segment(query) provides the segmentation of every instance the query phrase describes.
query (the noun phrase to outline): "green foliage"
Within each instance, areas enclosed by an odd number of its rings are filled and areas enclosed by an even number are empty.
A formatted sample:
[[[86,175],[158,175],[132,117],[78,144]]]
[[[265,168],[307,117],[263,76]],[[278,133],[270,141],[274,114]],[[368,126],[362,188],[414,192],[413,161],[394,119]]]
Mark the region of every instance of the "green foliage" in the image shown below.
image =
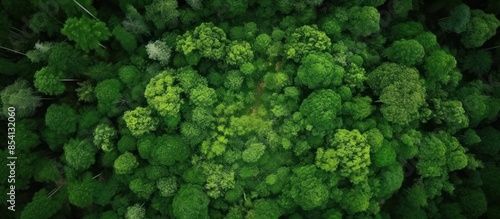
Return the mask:
[[[1,102],[2,106],[2,115],[4,116],[8,115],[8,111],[9,107],[15,107],[16,113],[17,118],[22,118],[30,116],[35,113],[35,109],[41,105],[40,98],[36,96],[34,92],[26,80],[19,80],[14,83],[10,85],[5,87],[0,93]]]
[[[127,219],[141,219],[145,218],[146,212],[146,211],[143,207],[138,204],[135,204],[135,205],[128,207],[127,210],[125,217]]]
[[[455,68],[457,63],[454,57],[441,50],[439,50],[430,54],[425,60],[424,69],[425,67],[427,77],[432,79],[433,81],[437,81],[446,84],[451,80],[450,72]]]
[[[232,41],[228,46],[227,57],[227,63],[231,65],[241,65],[252,60],[254,56],[252,49],[249,43],[247,42]]]
[[[384,104],[381,109],[383,116],[389,121],[402,125],[407,124],[412,121],[419,118],[419,109],[424,105],[425,101],[425,88],[420,83],[416,82],[410,83],[412,82],[403,83],[405,82],[396,82],[393,84],[388,86],[382,90],[380,97],[380,101]]]
[[[208,209],[209,199],[200,186],[188,184],[183,186],[182,186],[176,196],[174,197],[172,205],[173,209],[173,213],[176,218],[183,219],[189,219],[208,218]]]
[[[2,191],[9,196],[15,184],[16,208],[8,200],[3,218],[187,218],[267,219],[286,218],[496,218],[500,213],[499,202],[500,184],[498,115],[500,111],[498,45],[496,31],[500,24],[496,16],[500,5],[493,0],[482,3],[469,1],[353,0],[324,1],[320,0],[210,0],[127,0],[112,2],[87,0],[19,1],[5,0],[0,11],[0,45],[0,94],[7,146],[0,151],[15,157],[15,183],[12,177],[13,166],[0,169],[0,175],[6,176]],[[42,113],[36,111],[43,101]]]
[[[326,89],[322,89],[314,92],[307,97],[302,103],[300,107],[300,111],[305,117],[305,121],[311,126],[312,134],[321,136],[330,131],[335,127],[335,121],[341,110],[342,109],[340,96],[332,90]]]
[[[138,165],[137,159],[133,154],[129,152],[124,152],[126,153],[121,154],[114,162],[113,166],[116,174],[127,174],[131,173],[134,169],[138,167],[139,163]]]
[[[160,192],[161,196],[168,197],[174,196],[178,189],[178,185],[177,181],[175,177],[170,177],[166,178],[162,178],[158,180],[156,186]]]
[[[169,62],[171,54],[171,49],[165,42],[158,40],[156,40],[156,41],[148,43],[146,46],[146,51],[150,59],[158,61],[163,65],[167,65]]]
[[[491,68],[493,61],[491,53],[487,51],[481,50],[480,50],[469,53],[466,57],[464,65],[464,69],[469,71],[477,75],[481,76],[487,74],[488,72]]]
[[[461,33],[465,31],[469,22],[471,18],[471,11],[469,7],[465,4],[461,4],[456,6],[450,11],[450,16],[439,22],[439,24],[444,31],[453,32],[457,33],[457,34]]]
[[[63,93],[65,89],[64,85],[59,78],[61,75],[61,73],[57,72],[53,68],[49,67],[45,67],[35,73],[35,77],[34,84],[38,91],[44,94],[51,95],[58,95]]]
[[[98,20],[91,19],[85,16],[80,17],[82,18],[70,18],[65,21],[64,27],[61,31],[61,33],[67,36],[70,40],[75,41],[77,46],[84,51],[88,52],[91,50],[95,50],[99,48],[100,41],[107,40],[111,35],[111,33],[107,27],[105,23]]]
[[[335,134],[331,142],[331,147],[335,150],[339,163],[340,175],[349,179],[352,183],[357,184],[367,179],[368,167],[371,163],[370,156],[370,146],[371,145],[367,144],[366,137],[361,134],[358,130],[354,130],[350,131],[343,129],[339,129]]]
[[[97,147],[102,149],[103,151],[108,152],[112,151],[114,147],[113,141],[117,134],[115,129],[109,125],[107,124],[100,124],[95,127],[93,134],[93,142]]]
[[[393,44],[384,51],[385,55],[387,56],[389,60],[393,62],[411,67],[416,65],[420,63],[424,57],[425,53],[424,48],[418,41],[414,40],[400,40],[393,42]]]
[[[319,30],[316,26],[302,26],[302,27],[295,29],[291,35],[291,36],[286,39],[286,43],[284,48],[287,58],[293,59],[296,61],[298,61],[305,57],[310,53],[321,52],[325,51],[327,48],[331,46],[331,42],[327,35],[323,32]]]
[[[487,14],[483,11],[478,9],[472,9],[471,12],[471,17],[465,29],[461,34],[461,41],[466,48],[476,48],[482,46],[485,42],[496,34],[496,30],[500,25],[500,21],[492,14]]]
[[[133,87],[141,77],[139,70],[134,66],[123,66],[118,70],[118,74],[121,81],[129,87]]]
[[[153,182],[151,182],[148,180],[140,178],[136,178],[129,182],[129,187],[131,191],[137,195],[137,197],[141,198],[142,199],[149,199],[155,189],[155,186]]]
[[[331,86],[329,85],[338,86],[342,83],[342,79],[345,73],[344,69],[340,66],[333,63],[333,58],[330,54],[324,53],[319,54],[311,54],[305,57],[302,61],[297,73],[297,82],[306,86],[311,89],[320,88],[326,88]]]
[[[86,81],[82,82],[79,82],[77,83],[80,87],[74,90],[77,92],[78,98],[79,101],[88,102],[94,102],[95,100],[94,87],[91,83],[90,81]]]
[[[76,170],[85,170],[89,168],[95,161],[95,153],[97,152],[97,148],[88,140],[77,140],[73,139],[63,146],[65,159],[68,164]]]
[[[249,145],[248,148],[244,150],[242,154],[242,158],[245,162],[252,163],[257,162],[260,157],[265,153],[266,146],[264,144],[260,143],[253,143]]]
[[[61,208],[63,203],[60,195],[56,195],[54,198],[48,199],[47,198],[49,194],[46,189],[41,189],[34,194],[31,200],[23,209],[19,217],[23,219],[38,218],[50,218],[54,216]]]
[[[185,160],[190,154],[190,149],[187,143],[179,136],[164,135],[156,138],[156,148],[153,150],[151,155],[152,157],[151,161],[164,165],[170,166],[176,162],[181,162]]]
[[[112,33],[113,35],[119,42],[124,49],[129,52],[133,52],[137,47],[137,40],[135,36],[131,33],[127,32],[122,26],[117,26],[113,29]]]
[[[98,103],[98,107],[99,111],[104,112],[106,112],[110,110],[115,105],[119,102],[122,97],[121,91],[123,86],[119,80],[115,79],[110,79],[99,82],[94,89]]]
[[[83,180],[82,181],[70,182],[67,189],[68,189],[68,199],[70,203],[81,208],[83,208],[91,204],[92,204],[93,199],[93,195],[97,188],[96,186],[96,182],[87,174]]]
[[[193,52],[197,52],[203,57],[217,60],[222,58],[225,53],[225,48],[227,44],[227,40],[225,32],[221,29],[217,27],[212,23],[203,23],[196,27],[193,32],[189,31],[183,35],[178,37],[176,44],[176,50],[182,52],[187,56]]]
[[[136,136],[140,136],[146,133],[156,130],[156,128],[159,122],[158,119],[151,116],[152,112],[152,110],[148,108],[137,107],[137,108],[131,111],[126,111],[123,116],[123,120],[126,122],[127,128],[131,131],[132,135]]]
[[[298,167],[293,170],[293,175],[290,179],[291,183],[291,187],[290,194],[294,201],[299,205],[305,210],[310,210],[321,206],[327,202],[329,194],[328,188],[320,179],[316,177],[318,171],[315,166],[311,165],[309,166],[304,166]]]
[[[183,101],[180,97],[182,90],[180,87],[174,85],[175,81],[175,77],[173,77],[171,71],[167,70],[162,72],[151,79],[147,86],[144,94],[147,100],[149,105],[153,108],[162,116],[175,116],[179,113],[180,107]]]
[[[375,7],[366,6],[362,7],[358,6],[355,6],[347,10],[348,18],[349,16],[346,28],[350,31],[354,37],[365,37],[380,31],[380,24],[379,26],[380,19],[380,15],[378,11]]]
[[[45,123],[47,127],[53,130],[59,134],[64,135],[70,134],[75,132],[77,126],[78,118],[75,110],[66,104],[58,105],[60,104],[51,104],[47,109],[45,116]]]
[[[174,27],[177,25],[180,14],[179,10],[177,9],[178,5],[177,1],[173,0],[153,0],[153,2],[145,7],[146,10],[145,17],[147,20],[152,21],[157,29],[164,29],[167,27]]]

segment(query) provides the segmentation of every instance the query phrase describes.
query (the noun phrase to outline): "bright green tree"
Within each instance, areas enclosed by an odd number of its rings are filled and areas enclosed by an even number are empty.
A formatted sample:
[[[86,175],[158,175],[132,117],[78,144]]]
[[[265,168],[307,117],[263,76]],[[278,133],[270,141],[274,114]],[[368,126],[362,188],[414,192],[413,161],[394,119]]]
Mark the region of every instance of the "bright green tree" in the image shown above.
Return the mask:
[[[136,136],[140,136],[144,134],[155,130],[159,122],[157,118],[151,116],[152,110],[148,108],[138,107],[133,110],[125,112],[123,116],[124,121],[126,122],[127,128],[131,131],[132,135]]]
[[[48,67],[44,67],[35,73],[35,77],[34,84],[36,89],[40,92],[44,94],[51,95],[58,95],[62,94],[65,90],[65,86],[61,81],[60,77],[62,76],[60,72],[58,72],[53,68],[49,66]]]
[[[70,40],[75,41],[77,46],[84,51],[87,52],[98,49],[100,42],[108,39],[111,35],[111,33],[104,22],[95,19],[91,19],[85,16],[80,17],[82,18],[70,18],[66,20],[64,27],[61,31],[61,33],[67,36]]]

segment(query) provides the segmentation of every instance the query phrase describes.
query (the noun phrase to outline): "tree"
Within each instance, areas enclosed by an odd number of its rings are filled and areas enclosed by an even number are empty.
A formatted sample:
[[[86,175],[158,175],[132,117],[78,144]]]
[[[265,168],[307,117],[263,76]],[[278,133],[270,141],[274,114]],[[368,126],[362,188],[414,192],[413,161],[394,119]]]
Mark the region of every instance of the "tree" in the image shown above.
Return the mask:
[[[123,28],[127,31],[137,35],[140,34],[149,34],[149,30],[147,25],[143,17],[137,10],[135,7],[130,4],[126,6],[125,12],[126,16],[122,23]]]
[[[345,73],[344,69],[340,66],[333,63],[333,58],[330,54],[324,53],[318,54],[310,54],[305,57],[302,61],[297,73],[297,82],[306,86],[311,89],[320,88],[326,88],[331,86],[329,85],[338,86],[342,83],[343,77]]]
[[[171,54],[171,48],[164,42],[160,40],[157,40],[153,42],[149,42],[146,46],[146,51],[150,59],[152,59],[158,61],[163,65],[167,65],[169,62]]]
[[[469,7],[465,4],[460,4],[456,6],[450,11],[450,16],[445,18],[444,19],[439,21],[439,24],[444,31],[450,32],[454,32],[458,34],[459,34],[465,31],[469,22],[471,18],[471,11]]]
[[[393,62],[404,65],[410,67],[416,66],[421,62],[424,57],[425,53],[424,48],[418,41],[414,40],[397,40],[389,47],[385,49],[384,54]]]
[[[340,203],[343,209],[352,214],[355,213],[365,211],[367,210],[370,204],[370,196],[360,188],[354,188],[346,191],[342,198]]]
[[[49,106],[45,115],[45,125],[59,134],[64,135],[70,134],[75,132],[77,127],[78,117],[75,110],[66,104],[58,105],[60,104],[53,104]]]
[[[41,105],[41,98],[35,95],[34,91],[29,86],[27,81],[21,79],[10,85],[5,87],[0,93],[0,98],[2,105],[2,115],[7,117],[8,113],[9,107],[14,107],[16,110],[16,115],[18,118],[22,118],[30,116],[35,113],[35,109]]]
[[[252,49],[249,43],[245,41],[240,42],[238,41],[232,41],[228,46],[227,57],[226,59],[228,64],[233,65],[241,65],[244,63],[252,61],[252,60],[254,56]]]
[[[290,191],[291,198],[305,210],[311,210],[321,206],[327,202],[329,195],[329,191],[327,186],[317,177],[318,171],[314,165],[310,165],[308,166],[303,166],[297,167],[293,169],[293,175],[290,179],[291,186]]]
[[[287,58],[292,59],[297,62],[311,53],[318,52],[322,52],[331,46],[331,42],[327,35],[323,32],[319,30],[316,26],[307,26],[307,25],[295,29],[291,34],[290,37],[286,38],[286,43],[284,49]]]
[[[118,25],[113,29],[112,34],[124,49],[129,52],[133,52],[137,47],[137,40],[135,36],[131,33],[127,32],[122,26]]]
[[[146,98],[149,105],[158,112],[161,116],[165,116],[176,117],[179,112],[181,105],[183,101],[180,96],[182,89],[178,86],[174,85],[175,81],[175,77],[171,74],[175,73],[171,70],[167,70],[160,73],[151,79],[147,86],[144,94]]]
[[[119,80],[115,79],[108,79],[103,81],[102,81],[97,84],[94,90],[98,103],[98,107],[99,111],[104,112],[106,112],[114,108],[112,107],[117,104],[122,97],[121,91],[123,87],[123,85]]]
[[[172,205],[173,209],[173,213],[176,218],[183,219],[193,219],[208,218],[208,205],[210,201],[206,194],[202,190],[200,186],[189,184],[182,186],[175,197],[174,197]]]
[[[177,26],[178,20],[180,13],[177,9],[178,5],[177,1],[173,0],[153,0],[153,2],[145,7],[146,11],[145,18],[153,22],[157,29],[164,29],[167,27],[171,28]]]
[[[325,171],[332,172],[334,172],[337,168],[339,163],[336,151],[332,149],[328,149],[318,148],[316,153],[315,160],[315,165],[319,168]]]
[[[305,120],[307,124],[311,126],[312,134],[321,136],[330,131],[335,127],[335,120],[340,113],[342,108],[341,105],[341,99],[339,95],[332,90],[326,89],[322,89],[313,92],[304,100],[300,106],[300,112],[305,116]]]
[[[425,88],[420,83],[416,82],[397,82],[391,85],[390,85],[383,90],[380,96],[380,101],[385,104],[380,109],[383,115],[388,121],[403,125],[407,124],[421,117],[420,116],[419,110],[425,103]]]
[[[121,81],[125,84],[130,88],[134,87],[134,86],[141,77],[139,70],[134,66],[130,65],[125,65],[121,67],[120,67],[118,71],[118,75]]]
[[[253,42],[253,47],[255,51],[260,53],[265,54],[270,45],[272,41],[272,37],[267,34],[264,33],[259,35],[255,38],[254,44]]]
[[[469,123],[469,119],[465,113],[462,102],[456,100],[452,100],[444,101],[437,99],[432,99],[434,106],[435,110],[433,112],[433,116],[437,124],[445,123],[451,132],[455,132],[457,130],[468,127]]]
[[[373,165],[376,167],[383,167],[391,165],[395,163],[396,163],[396,152],[392,146],[391,144],[382,144],[382,146],[374,153],[372,157]]]
[[[416,68],[411,68],[393,63],[383,63],[368,74],[368,79],[367,81],[369,86],[374,90],[376,94],[380,94],[381,91],[388,86],[397,82],[403,82],[407,83],[411,82],[414,83],[420,80],[419,73]]]
[[[113,141],[115,138],[117,133],[115,129],[111,126],[103,123],[96,126],[93,133],[93,142],[97,147],[102,149],[103,151],[108,152],[112,151],[114,147]]]
[[[35,73],[35,77],[34,84],[36,89],[40,92],[44,94],[51,95],[58,95],[62,94],[65,90],[65,85],[62,83],[60,77],[63,75],[59,72],[58,72],[53,68],[49,66],[45,67],[44,67]]]
[[[366,6],[362,7],[358,6],[354,6],[347,10],[347,15],[348,13],[349,18],[345,26],[351,33],[355,37],[361,37],[361,36],[365,37],[380,31],[380,15],[378,11],[375,7]]]
[[[418,22],[410,21],[411,22],[400,23],[395,25],[391,27],[391,33],[390,35],[395,39],[412,39],[414,38],[425,31],[423,26],[422,23]]]
[[[89,102],[94,102],[96,100],[94,90],[95,88],[90,81],[85,81],[83,82],[78,82],[79,87],[75,89],[76,94],[77,92],[78,97],[78,101]]]
[[[47,61],[51,51],[54,46],[54,43],[50,42],[39,42],[35,43],[34,49],[27,52],[26,53],[27,58],[33,63],[37,63],[43,61]]]
[[[263,199],[257,199],[253,204],[253,209],[247,212],[247,214],[245,218],[252,219],[269,219],[278,218],[282,215],[281,210],[278,203],[275,201]]]
[[[225,192],[235,187],[235,175],[234,171],[226,169],[223,165],[212,163],[202,163],[201,169],[203,167],[203,172],[206,177],[205,189],[207,190],[207,194],[210,198],[217,199],[222,196],[224,196]],[[251,170],[247,172],[257,172],[259,171],[251,171],[253,168],[249,166],[249,168],[242,168],[240,172],[240,176],[245,177],[245,169]]]
[[[61,33],[67,36],[70,40],[75,41],[77,46],[84,51],[88,52],[91,50],[95,50],[99,48],[100,41],[107,40],[111,35],[111,33],[104,22],[97,20],[91,19],[85,16],[80,17],[82,18],[70,18],[66,20],[64,27],[61,31]]]
[[[152,163],[156,163],[168,166],[175,164],[175,162],[182,162],[188,158],[191,152],[189,146],[180,136],[168,135],[164,135],[156,138],[156,148],[153,149],[150,160]]]
[[[466,48],[476,48],[481,46],[488,40],[496,34],[496,30],[500,25],[500,21],[492,14],[487,14],[483,11],[478,9],[472,9],[471,12],[471,17],[465,29],[461,34],[461,41]]]
[[[202,85],[198,85],[198,86],[191,90],[189,98],[191,103],[192,102],[195,106],[202,107],[212,107],[217,101],[217,95],[215,90],[214,89],[207,86]]]
[[[132,173],[133,170],[139,166],[137,159],[133,154],[129,152],[124,152],[126,153],[121,154],[114,162],[113,166],[116,174],[128,174]]]
[[[141,205],[137,204],[128,207],[125,216],[126,219],[141,219],[145,218],[146,212],[146,211]]]
[[[489,72],[492,66],[493,62],[492,56],[490,52],[483,50],[479,50],[477,51],[473,51],[467,54],[463,68],[464,69],[469,71],[479,76],[483,76]]]
[[[97,189],[97,184],[95,180],[89,175],[91,174],[85,174],[84,178],[80,181],[76,181],[68,183],[68,197],[69,203],[81,208],[84,208],[92,204],[94,195]]]
[[[488,204],[484,193],[481,189],[477,188],[464,188],[457,191],[458,200],[463,213],[466,218],[477,218],[484,214],[487,210],[487,206]]]
[[[85,170],[89,168],[95,161],[95,153],[97,152],[97,148],[88,140],[82,140],[72,139],[67,143],[63,146],[65,159],[68,164],[76,170]]]
[[[170,197],[174,196],[178,189],[178,185],[177,180],[176,178],[172,176],[173,177],[161,178],[157,181],[156,186],[160,192],[160,195],[166,197]]]
[[[343,105],[343,109],[344,113],[351,116],[355,120],[360,120],[364,119],[368,117],[373,113],[374,109],[371,98],[367,96],[363,97],[356,97],[352,98],[349,102],[345,102]]]
[[[146,200],[150,199],[151,196],[155,190],[155,186],[154,182],[151,182],[150,180],[142,178],[135,178],[129,182],[129,187],[132,192],[138,197],[141,199],[146,199]]]
[[[340,175],[349,179],[352,183],[357,184],[367,180],[368,168],[371,163],[370,156],[370,146],[367,142],[366,137],[361,134],[358,130],[353,130],[351,131],[343,129],[339,129],[335,134],[331,142],[331,147],[335,150],[336,156],[339,162]]]
[[[159,122],[157,118],[152,117],[152,109],[147,108],[138,107],[131,111],[126,111],[123,116],[124,121],[126,122],[127,128],[131,131],[132,135],[136,136],[140,136],[144,134],[155,130]]]
[[[435,81],[445,84],[451,81],[451,72],[455,69],[457,62],[453,56],[449,54],[442,50],[437,50],[426,57],[424,66],[428,80]]]
[[[65,42],[61,42],[54,45],[50,52],[48,59],[48,66],[52,67],[58,72],[64,73],[64,76],[69,75],[79,75],[89,67],[90,63],[89,57],[84,54],[80,51],[76,49],[71,45]],[[100,71],[99,74],[103,74]]]
[[[396,0],[392,2],[392,6],[394,11],[394,13],[397,17],[401,17],[403,18],[408,16],[408,12],[413,9],[413,1],[411,0]]]
[[[244,79],[244,78],[241,72],[234,70],[233,71],[229,71],[226,75],[225,79],[224,80],[224,87],[225,87],[230,90],[236,91],[240,89],[243,83]]]
[[[64,198],[63,197],[63,193],[56,193],[54,197],[48,199],[49,193],[46,189],[42,189],[36,192],[35,192],[30,202],[25,206],[20,214],[20,219],[41,218],[50,218],[54,216],[61,209],[63,202]]]
[[[264,144],[260,143],[253,143],[249,145],[247,149],[244,150],[242,154],[242,158],[245,162],[252,163],[257,162],[260,157],[264,154],[266,147]]]
[[[228,42],[225,32],[221,28],[217,27],[212,23],[202,23],[192,32],[188,31],[183,35],[178,37],[176,44],[176,50],[180,52],[187,56],[193,52],[198,53],[203,57],[216,60],[221,59],[225,54],[225,48]]]

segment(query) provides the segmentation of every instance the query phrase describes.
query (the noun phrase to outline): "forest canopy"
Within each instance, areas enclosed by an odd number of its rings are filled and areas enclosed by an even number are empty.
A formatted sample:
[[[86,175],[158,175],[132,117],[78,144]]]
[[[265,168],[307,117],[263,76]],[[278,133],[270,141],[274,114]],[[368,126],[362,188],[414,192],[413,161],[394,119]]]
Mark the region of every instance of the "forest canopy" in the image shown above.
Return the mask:
[[[15,153],[15,182],[1,180],[3,195],[15,190],[15,212],[10,202],[2,202],[0,211],[4,218],[39,219],[59,218],[110,219],[176,218],[181,219],[376,218],[496,218],[500,213],[500,125],[497,120],[500,109],[500,38],[496,32],[499,26],[500,5],[497,0],[479,2],[470,0],[438,1],[410,0],[211,0],[35,1],[2,0],[0,10],[0,111],[2,141],[10,145],[0,149],[5,161]],[[9,166],[0,169],[2,180],[12,176]]]

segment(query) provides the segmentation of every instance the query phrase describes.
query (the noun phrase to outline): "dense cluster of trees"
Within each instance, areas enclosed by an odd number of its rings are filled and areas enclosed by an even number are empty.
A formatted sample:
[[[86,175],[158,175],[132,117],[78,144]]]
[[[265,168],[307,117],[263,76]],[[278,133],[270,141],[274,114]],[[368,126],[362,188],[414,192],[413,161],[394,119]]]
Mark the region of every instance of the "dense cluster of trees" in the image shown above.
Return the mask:
[[[201,219],[205,218],[248,219],[303,218],[493,218],[500,214],[500,145],[500,124],[496,121],[500,108],[500,64],[500,39],[496,34],[500,5],[494,0],[486,4],[466,0],[446,1],[394,0],[258,0],[213,0],[35,1],[4,0],[0,8],[0,76],[1,118],[5,119],[9,107],[16,107],[16,212],[7,211],[7,202],[2,202],[0,213],[7,218],[125,218],[130,219],[153,218]],[[7,181],[2,180],[2,194],[8,193]],[[2,178],[7,179],[8,168],[0,168]],[[0,152],[7,157],[5,147]]]

